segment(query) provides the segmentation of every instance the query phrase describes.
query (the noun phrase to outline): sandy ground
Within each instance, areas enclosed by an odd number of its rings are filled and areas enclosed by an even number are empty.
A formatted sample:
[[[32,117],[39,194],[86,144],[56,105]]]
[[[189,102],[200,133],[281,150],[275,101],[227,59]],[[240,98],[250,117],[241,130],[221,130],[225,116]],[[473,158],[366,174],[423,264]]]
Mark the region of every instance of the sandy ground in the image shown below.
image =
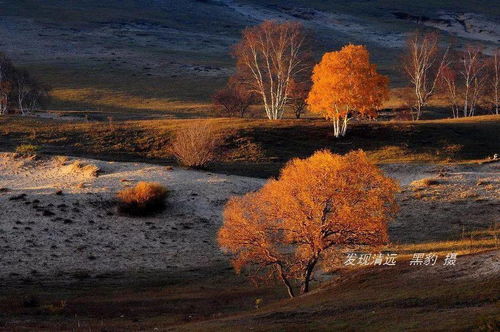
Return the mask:
[[[216,232],[220,225],[222,207],[228,197],[257,189],[263,180],[233,176],[227,176],[180,169],[169,170],[165,167],[146,164],[105,162],[94,160],[82,160],[102,168],[103,174],[97,177],[89,177],[72,172],[69,166],[60,166],[53,160],[39,162],[12,159],[10,155],[0,159],[0,187],[9,188],[8,192],[0,194],[1,209],[0,214],[0,277],[55,274],[79,271],[88,271],[92,273],[104,273],[112,271],[171,270],[180,268],[203,267],[224,259],[214,240]],[[142,180],[160,182],[171,190],[168,209],[159,215],[147,218],[131,218],[117,215],[116,210],[111,202],[116,192],[126,186]],[[57,195],[56,190],[62,190],[62,195]],[[15,199],[22,194],[27,194],[21,199]]]
[[[0,159],[0,275],[0,282],[20,278],[38,278],[69,277],[84,273],[94,276],[107,273],[153,271],[171,272],[207,267],[226,262],[227,258],[219,250],[215,240],[216,233],[220,226],[222,209],[228,197],[258,189],[265,180],[246,177],[224,175],[138,163],[124,163],[79,159],[85,164],[93,164],[103,171],[97,178],[74,170],[70,165],[76,158],[63,162],[54,158],[35,160],[17,157],[12,154],[1,154]],[[464,230],[486,229],[499,217],[499,165],[493,163],[473,166],[389,165],[382,166],[388,174],[401,182],[404,191],[400,194],[401,213],[390,226],[391,238],[395,243],[408,243],[455,238]],[[162,183],[171,190],[168,209],[156,216],[147,218],[134,218],[118,215],[113,200],[117,191],[138,181],[154,181]],[[409,185],[413,181],[429,177],[438,178],[438,184],[423,188]]]

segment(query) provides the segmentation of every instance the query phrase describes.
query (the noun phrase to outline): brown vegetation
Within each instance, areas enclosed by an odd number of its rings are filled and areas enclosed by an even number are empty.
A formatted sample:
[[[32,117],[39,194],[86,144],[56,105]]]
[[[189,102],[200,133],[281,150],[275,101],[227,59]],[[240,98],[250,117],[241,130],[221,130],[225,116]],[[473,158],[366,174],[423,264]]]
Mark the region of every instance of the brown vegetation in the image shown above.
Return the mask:
[[[423,178],[425,179],[417,180],[412,182],[411,185],[412,186],[416,188],[419,188],[432,186],[440,184],[440,182],[438,179],[432,178]]]
[[[145,182],[139,182],[135,187],[123,189],[117,195],[119,202],[118,208],[120,213],[121,213],[133,216],[147,216],[155,213],[161,210],[165,207],[165,200],[168,194],[168,190],[163,186],[157,183]]]
[[[40,147],[35,145],[29,144],[24,144],[17,146],[15,151],[18,155],[19,154],[22,156],[31,156],[35,155],[39,152],[40,148]]]
[[[396,211],[395,194],[398,190],[398,185],[392,180],[384,176],[380,170],[368,161],[363,151],[350,152],[344,156],[336,155],[326,151],[319,151],[307,159],[295,159],[288,163],[277,180],[271,180],[259,191],[231,199],[227,204],[224,211],[224,223],[218,235],[219,244],[234,255],[233,264],[237,271],[244,270],[259,278],[275,278],[282,281],[291,297],[295,295],[294,280],[299,281],[303,293],[308,292],[315,267],[338,249],[357,245],[368,246],[386,243],[388,239],[387,223],[394,215]]]
[[[235,79],[230,79],[226,87],[217,91],[212,98],[217,114],[227,117],[244,117],[253,101],[253,95],[246,90],[241,84],[235,81]]]
[[[95,165],[83,163],[82,161],[77,160],[75,161],[69,165],[67,165],[67,168],[69,172],[85,176],[86,177],[97,177],[101,171],[99,167],[95,166]]]
[[[213,124],[208,121],[198,121],[190,124],[186,127],[180,130],[178,130],[169,148],[169,150],[176,158],[181,165],[192,167],[201,167],[205,166],[216,157],[217,151],[223,141],[221,133],[216,130]]]

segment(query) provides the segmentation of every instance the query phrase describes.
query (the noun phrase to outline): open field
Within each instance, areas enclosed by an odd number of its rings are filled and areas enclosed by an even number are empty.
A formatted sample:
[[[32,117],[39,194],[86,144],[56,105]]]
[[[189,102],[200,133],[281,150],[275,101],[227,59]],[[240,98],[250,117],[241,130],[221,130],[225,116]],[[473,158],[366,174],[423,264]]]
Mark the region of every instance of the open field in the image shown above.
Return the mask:
[[[337,153],[343,153],[355,149],[364,149],[373,161],[378,163],[419,162],[447,163],[466,162],[485,159],[500,151],[499,142],[493,138],[500,130],[499,116],[486,116],[456,120],[439,120],[412,122],[385,121],[352,123],[346,138],[334,139],[331,125],[327,121],[314,119],[271,121],[256,119],[213,119],[213,123],[222,132],[227,132],[227,140],[218,162],[211,165],[208,170],[232,174],[263,177],[276,175],[285,162],[294,157],[307,157],[317,150],[325,148]],[[174,162],[167,148],[173,134],[195,120],[89,121],[58,121],[45,119],[5,117],[0,119],[1,147],[3,151],[14,151],[19,144],[30,144],[39,145],[45,153],[84,156],[103,159],[129,161],[148,161],[167,164]]]
[[[53,87],[51,107],[58,110],[79,111],[102,111],[135,115],[140,111],[145,118],[149,113],[184,117],[206,111],[212,94],[234,72],[234,62],[229,53],[245,27],[257,24],[265,19],[283,20],[288,19],[301,21],[313,34],[316,41],[315,56],[318,60],[323,52],[335,50],[349,42],[366,44],[382,74],[390,75],[392,88],[405,85],[400,71],[397,67],[406,33],[417,28],[436,29],[457,40],[457,44],[480,41],[488,50],[498,42],[500,34],[497,28],[500,9],[489,1],[421,1],[409,4],[390,0],[380,1],[375,5],[368,1],[335,2],[292,0],[283,5],[278,1],[244,0],[191,0],[143,2],[139,0],[121,1],[68,1],[56,0],[44,2],[29,0],[3,1],[0,25],[0,48],[21,67],[25,67],[43,82]]]
[[[378,250],[399,253],[397,267],[332,271],[333,283],[315,283],[321,287],[312,294],[290,301],[283,300],[285,294],[282,288],[271,284],[257,289],[242,278],[234,275],[226,257],[218,248],[214,237],[221,224],[221,208],[229,196],[258,189],[264,180],[246,177],[228,176],[140,163],[107,162],[88,159],[78,159],[85,165],[93,165],[101,169],[97,177],[71,167],[76,159],[46,156],[28,158],[6,153],[0,157],[1,187],[0,238],[3,244],[0,259],[4,267],[0,273],[0,328],[20,330],[38,328],[68,330],[76,328],[141,329],[230,330],[242,324],[262,330],[305,328],[357,328],[377,330],[396,318],[400,328],[424,329],[428,326],[452,329],[469,326],[486,327],[497,324],[498,276],[500,265],[497,252],[499,230],[497,226],[499,188],[498,163],[436,166],[431,165],[386,164],[382,167],[388,175],[398,180],[403,187],[398,199],[401,209],[397,219],[389,225],[391,244]],[[151,218],[131,218],[117,214],[114,196],[117,191],[140,181],[159,181],[171,190],[167,210]],[[408,263],[413,252],[437,253],[442,261],[435,266],[410,267]],[[448,252],[456,252],[459,256],[456,267],[439,266]],[[262,308],[255,310],[255,299],[262,299]],[[451,318],[446,320],[438,319],[445,313]],[[435,179],[430,183],[415,180]]]
[[[15,68],[0,62],[0,123],[0,331],[424,331],[500,331],[500,115],[495,115],[494,67],[490,57],[500,44],[500,5],[489,0],[352,1],[286,0],[0,0],[0,55],[12,60]],[[230,54],[246,28],[268,20],[300,22],[314,62],[348,44],[364,45],[370,54],[370,63],[360,54],[332,61],[324,75],[348,74],[321,90],[318,109],[348,109],[361,101],[377,111],[376,119],[358,116],[366,107],[360,104],[352,108],[346,136],[335,138],[332,123],[307,110],[296,120],[292,107],[298,98],[280,80],[288,74],[266,75],[263,85],[289,92],[282,120],[265,120],[264,105],[256,101],[246,103],[234,88],[224,101],[252,104],[243,118],[224,118],[211,98],[235,73],[236,59]],[[439,32],[440,46],[450,45],[449,61],[439,80],[424,83],[435,87],[419,121],[410,121],[415,87],[410,88],[401,65],[409,32]],[[451,119],[450,103],[471,108],[478,97],[474,117]],[[477,45],[483,54],[466,75],[465,46]],[[307,158],[322,149],[340,155],[362,149],[374,167],[358,152],[356,158],[343,158],[324,152],[307,161],[287,164],[295,158]],[[314,92],[319,83],[315,75],[311,91],[303,71],[294,76],[292,85]],[[283,59],[275,38],[269,44],[276,59],[266,60],[278,68],[292,68],[279,62]],[[390,82],[371,83],[375,75],[367,67],[373,63]],[[457,98],[443,87],[443,75],[456,85]],[[327,99],[349,81],[341,101]],[[378,96],[387,90],[388,100],[377,102]],[[279,98],[271,93],[272,104],[280,105]],[[26,79],[23,69],[36,81]],[[354,264],[345,264],[355,254]],[[397,262],[387,264],[389,255]],[[243,199],[230,199],[251,193]]]

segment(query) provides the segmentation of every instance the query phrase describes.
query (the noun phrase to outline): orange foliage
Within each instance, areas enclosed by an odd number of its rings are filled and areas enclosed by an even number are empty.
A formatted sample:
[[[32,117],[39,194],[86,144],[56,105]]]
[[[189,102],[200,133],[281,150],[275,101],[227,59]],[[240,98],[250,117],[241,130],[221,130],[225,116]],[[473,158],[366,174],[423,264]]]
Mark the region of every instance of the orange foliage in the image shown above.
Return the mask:
[[[360,150],[348,153],[344,156],[333,154],[327,151],[319,151],[307,159],[295,159],[288,163],[277,180],[271,180],[259,191],[230,199],[224,210],[224,223],[218,234],[218,239],[220,246],[233,254],[233,265],[238,272],[243,269],[268,278],[275,277],[281,280],[287,287],[290,296],[294,296],[293,280],[300,280],[302,292],[307,292],[314,268],[325,256],[328,250],[338,249],[356,245],[376,245],[388,242],[387,223],[398,209],[394,198],[399,186],[391,179],[386,177],[379,169],[368,161],[364,152]]]
[[[343,47],[340,51],[325,53],[320,63],[315,66],[312,77],[313,85],[307,100],[311,112],[319,114],[334,122],[334,132],[336,137],[345,135],[349,116],[354,112],[372,117],[376,115],[376,111],[389,96],[388,78],[377,73],[375,64],[370,63],[368,50],[363,46],[350,44]]]
[[[165,200],[168,194],[167,188],[157,183],[145,182],[139,182],[135,187],[123,189],[116,195],[119,200],[119,211],[126,214],[137,216],[143,216],[155,213],[163,208],[165,204]]]

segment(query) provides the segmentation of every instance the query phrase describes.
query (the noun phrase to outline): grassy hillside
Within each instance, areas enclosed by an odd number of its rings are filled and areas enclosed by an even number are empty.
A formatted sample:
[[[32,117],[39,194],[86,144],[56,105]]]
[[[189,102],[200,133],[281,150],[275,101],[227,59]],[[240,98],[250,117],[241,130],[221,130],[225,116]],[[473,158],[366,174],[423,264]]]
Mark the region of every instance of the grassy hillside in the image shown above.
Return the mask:
[[[499,116],[484,116],[466,119],[408,122],[386,121],[352,123],[345,138],[334,139],[330,122],[317,119],[275,121],[244,119],[214,119],[213,123],[226,137],[226,143],[217,162],[209,167],[213,171],[244,175],[265,177],[276,175],[285,162],[294,157],[307,157],[317,150],[326,148],[340,154],[355,149],[364,149],[373,161],[379,163],[412,162],[430,162],[447,163],[482,160],[500,151],[499,141],[492,139],[500,130]],[[167,149],[170,139],[175,133],[196,120],[160,120],[85,122],[75,122],[9,117],[4,117],[0,119],[1,151],[12,151],[19,145],[28,143],[39,145],[45,153],[89,156],[95,158],[175,163]]]
[[[497,251],[458,257],[458,268],[408,266],[408,262],[399,262],[398,266],[386,268],[368,268],[355,271],[344,271],[335,274],[335,281],[325,284],[308,295],[289,300],[279,286],[263,286],[257,289],[240,277],[235,277],[230,269],[221,267],[170,276],[161,274],[149,275],[140,274],[88,277],[65,284],[32,284],[28,281],[15,289],[5,288],[0,291],[0,329],[32,330],[36,329],[59,330],[85,329],[98,330],[123,330],[232,331],[246,327],[256,331],[289,331],[304,330],[329,331],[333,330],[364,331],[397,330],[428,331],[494,331],[500,328],[498,275],[487,274],[477,278],[463,277],[472,275],[476,264],[490,264]],[[257,309],[255,305],[258,298],[261,303]]]

